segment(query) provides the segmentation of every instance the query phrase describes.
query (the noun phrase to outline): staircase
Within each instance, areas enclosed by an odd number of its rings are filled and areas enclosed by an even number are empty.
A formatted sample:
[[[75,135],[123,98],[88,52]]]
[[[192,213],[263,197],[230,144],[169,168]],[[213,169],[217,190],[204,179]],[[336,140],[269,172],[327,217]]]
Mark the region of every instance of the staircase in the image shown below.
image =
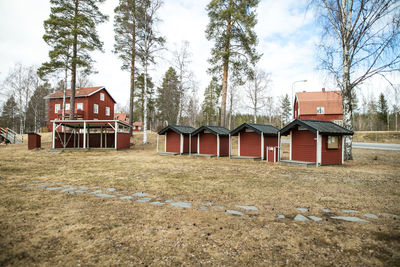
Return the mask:
[[[10,143],[14,144],[18,144],[23,143],[23,137],[20,135],[16,133],[16,132],[9,128],[1,128],[0,126],[0,135],[2,138],[3,139],[7,141],[7,139]]]

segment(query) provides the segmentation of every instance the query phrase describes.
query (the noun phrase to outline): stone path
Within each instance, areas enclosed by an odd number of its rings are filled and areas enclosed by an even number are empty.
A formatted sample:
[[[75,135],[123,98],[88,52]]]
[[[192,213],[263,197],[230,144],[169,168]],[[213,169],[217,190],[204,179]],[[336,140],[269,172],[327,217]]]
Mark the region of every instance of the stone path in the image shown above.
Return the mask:
[[[239,216],[243,216],[249,213],[254,214],[260,210],[255,206],[241,205],[236,205],[234,210],[220,205],[215,205],[211,202],[205,202],[198,206],[193,206],[191,202],[175,201],[169,199],[165,200],[145,192],[140,192],[130,193],[125,190],[119,190],[110,187],[102,190],[100,186],[94,186],[90,188],[85,186],[69,185],[64,185],[61,183],[50,184],[39,180],[35,180],[30,182],[20,182],[16,184],[29,189],[36,189],[69,194],[84,194],[91,195],[102,198],[116,199],[133,201],[139,203],[143,203],[155,206],[168,206],[186,209],[197,209],[203,211],[222,211],[229,214]],[[348,222],[367,223],[374,221],[379,221],[380,217],[371,213],[367,213],[361,214],[359,211],[351,209],[342,209],[337,212],[346,215],[344,216],[338,215],[328,208],[324,208],[319,211],[319,216],[310,214],[310,208],[298,207],[293,209],[299,213],[293,217],[292,215],[276,214],[277,221],[290,220],[300,222],[323,222],[329,219]],[[390,217],[396,220],[400,218],[397,214],[383,212],[381,217]],[[14,178],[13,182],[17,182]],[[358,215],[356,216],[348,216],[350,215]]]

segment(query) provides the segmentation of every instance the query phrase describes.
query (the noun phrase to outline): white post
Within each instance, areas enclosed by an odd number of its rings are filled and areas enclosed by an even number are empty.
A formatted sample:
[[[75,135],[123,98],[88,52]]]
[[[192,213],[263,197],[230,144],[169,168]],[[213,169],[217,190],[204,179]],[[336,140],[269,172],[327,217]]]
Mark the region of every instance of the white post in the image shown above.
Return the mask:
[[[157,134],[156,145],[156,151],[158,154],[159,150],[159,134]]]
[[[320,143],[320,138],[319,131],[317,131],[317,135],[316,146],[317,146],[316,151],[317,155],[316,153],[316,166],[317,168],[321,160],[320,155],[321,151],[320,146],[321,141]]]
[[[278,132],[278,160],[280,163],[281,159],[281,143],[280,132]]]
[[[105,137],[105,148],[107,148],[107,130],[106,128]]]
[[[77,147],[80,148],[80,130],[78,133],[78,142]]]
[[[86,146],[86,121],[84,121],[84,128],[83,139],[84,137],[83,142],[83,147],[85,150]]]
[[[231,158],[231,136],[229,133],[229,158]]]
[[[90,146],[90,127],[88,127],[87,132],[87,147],[89,150]]]
[[[191,134],[189,134],[189,157],[191,154]]]
[[[343,135],[341,136],[342,142],[342,148],[341,146],[342,152],[342,164],[344,164],[344,141],[345,139]]]
[[[183,154],[183,147],[184,139],[183,134],[180,134],[180,154]]]
[[[197,154],[200,154],[200,133],[198,133],[197,136]]]
[[[53,122],[53,130],[52,145],[52,149],[55,149],[55,122]]]
[[[292,147],[293,149],[292,143],[292,139],[293,141],[292,136],[292,131],[290,131],[290,148],[289,152],[290,156],[290,160],[292,160]]]
[[[266,161],[269,162],[269,148],[267,145],[266,149],[267,149],[266,157]]]
[[[261,160],[264,160],[264,135],[265,134],[261,133]],[[268,154],[268,151],[267,152]]]
[[[217,135],[217,157],[221,156],[220,155],[220,138],[218,133]]]
[[[116,120],[115,125],[115,130],[114,128],[115,132],[115,149],[117,149],[117,145],[118,133],[118,124]]]
[[[238,134],[238,155],[240,158],[240,131]]]

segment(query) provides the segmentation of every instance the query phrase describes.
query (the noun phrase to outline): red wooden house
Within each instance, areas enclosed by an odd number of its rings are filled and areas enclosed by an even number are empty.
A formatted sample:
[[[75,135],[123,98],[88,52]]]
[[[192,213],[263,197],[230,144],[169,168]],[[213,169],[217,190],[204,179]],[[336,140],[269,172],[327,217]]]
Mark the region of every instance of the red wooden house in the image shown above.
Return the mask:
[[[77,88],[75,96],[75,110],[76,118],[84,120],[114,120],[114,106],[116,102],[109,93],[104,86],[99,86],[97,87]],[[47,127],[49,131],[52,131],[52,123],[49,121],[62,119],[63,91],[58,91],[45,97],[48,99],[48,122]],[[71,90],[66,90],[65,109],[65,119],[69,119],[70,109],[70,102]]]
[[[115,113],[114,118],[116,120],[122,121],[129,124],[128,114],[123,112],[118,112],[120,113]],[[139,121],[135,122],[134,122],[132,126],[132,131],[142,131],[143,125],[142,127],[142,122],[137,122]]]
[[[341,91],[326,91],[323,87],[321,92],[302,92],[296,93],[294,104],[294,110],[293,114],[295,119],[307,119],[327,121],[331,121],[337,123],[335,124],[343,125],[343,119],[342,96]]]
[[[250,123],[244,123],[235,129],[229,134],[232,136],[238,136],[238,157],[245,157],[258,158],[263,160],[265,159],[271,162],[275,162],[278,161],[279,145],[279,130],[275,127],[271,125],[258,124]]]
[[[158,151],[159,135],[164,135],[165,137],[164,152],[167,153],[180,154],[193,153],[197,153],[197,138],[192,136],[192,134],[195,130],[193,127],[187,126],[169,125],[158,132],[157,141],[157,153]]]
[[[283,136],[290,135],[290,161],[314,162],[317,165],[322,165],[343,164],[344,158],[344,135],[353,135],[353,132],[332,122],[312,120],[296,119],[280,130],[280,134]]]
[[[138,122],[134,122],[133,125],[133,131],[142,131],[143,127],[142,122],[136,121]]]
[[[224,127],[216,126],[203,126],[198,129],[191,134],[197,137],[197,154],[202,155],[208,155],[220,157],[221,156],[228,156],[229,154],[230,131]]]

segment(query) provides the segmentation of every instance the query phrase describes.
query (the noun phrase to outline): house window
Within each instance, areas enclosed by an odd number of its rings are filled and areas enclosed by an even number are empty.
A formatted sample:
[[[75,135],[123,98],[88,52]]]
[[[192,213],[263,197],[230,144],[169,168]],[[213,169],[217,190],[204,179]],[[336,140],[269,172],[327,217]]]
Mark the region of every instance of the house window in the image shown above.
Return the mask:
[[[77,110],[83,110],[83,103],[77,103]]]
[[[70,104],[68,102],[65,106],[65,110],[70,110]]]
[[[108,116],[110,116],[110,107],[106,107],[105,111],[105,115]]]
[[[60,104],[55,104],[55,113],[58,113],[60,110]]]
[[[327,143],[328,141],[328,149],[338,149],[339,147],[339,140],[338,136],[328,136]]]
[[[317,114],[324,114],[324,107],[317,107]]]
[[[104,101],[105,98],[104,93],[100,93],[100,100],[103,101]]]
[[[94,114],[98,114],[98,104],[94,104]]]

